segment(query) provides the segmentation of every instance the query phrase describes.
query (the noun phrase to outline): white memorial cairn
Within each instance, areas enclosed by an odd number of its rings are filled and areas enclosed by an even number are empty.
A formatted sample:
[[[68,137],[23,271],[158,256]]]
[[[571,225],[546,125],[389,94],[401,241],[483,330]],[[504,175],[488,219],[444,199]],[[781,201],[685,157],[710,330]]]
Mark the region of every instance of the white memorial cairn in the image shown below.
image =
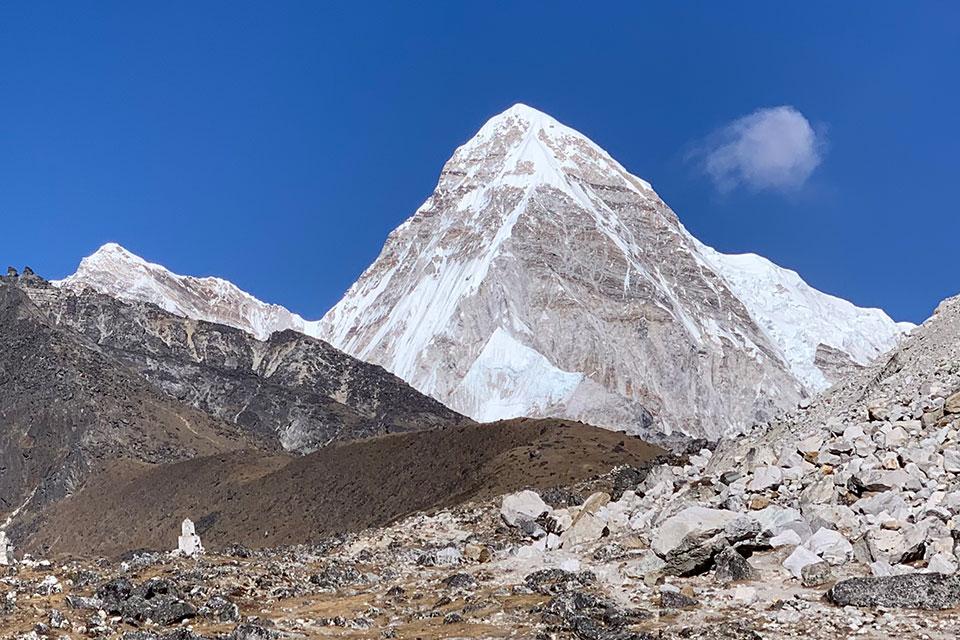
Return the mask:
[[[194,523],[188,518],[183,520],[181,527],[181,534],[178,538],[178,547],[172,554],[191,557],[204,553],[203,546],[199,537],[196,533]]]
[[[12,546],[9,542],[5,531],[0,530],[0,566],[8,565],[12,563],[14,559],[13,556],[13,550]]]

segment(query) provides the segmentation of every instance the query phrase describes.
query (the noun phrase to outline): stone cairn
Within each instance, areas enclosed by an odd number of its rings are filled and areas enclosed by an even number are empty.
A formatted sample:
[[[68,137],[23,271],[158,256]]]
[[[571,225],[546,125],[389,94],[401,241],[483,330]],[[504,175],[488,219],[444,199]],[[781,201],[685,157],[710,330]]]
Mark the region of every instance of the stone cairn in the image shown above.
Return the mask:
[[[199,536],[195,533],[195,526],[192,520],[185,518],[181,524],[181,534],[178,538],[178,547],[174,552],[175,555],[180,555],[188,557],[193,557],[204,553],[204,549]]]

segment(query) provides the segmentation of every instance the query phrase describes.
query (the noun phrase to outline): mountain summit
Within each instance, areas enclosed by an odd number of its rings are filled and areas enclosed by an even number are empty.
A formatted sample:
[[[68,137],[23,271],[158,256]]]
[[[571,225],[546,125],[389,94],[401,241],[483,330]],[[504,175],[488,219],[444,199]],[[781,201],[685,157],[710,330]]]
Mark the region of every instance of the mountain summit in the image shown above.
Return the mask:
[[[895,344],[903,329],[878,310],[863,309],[812,289],[796,275],[757,256],[726,256],[695,240],[647,182],[633,175],[591,140],[536,109],[518,104],[489,120],[444,166],[436,190],[412,217],[391,233],[380,255],[322,321],[320,333],[334,345],[358,357],[384,366],[417,387],[478,421],[522,415],[567,417],[637,432],[650,430],[716,437],[794,405],[804,394],[826,388],[839,367],[862,365]]]
[[[265,340],[273,332],[291,329],[322,339],[356,357],[379,365],[457,411],[481,422],[520,416],[573,418],[601,426],[648,434],[677,432],[714,438],[766,420],[893,347],[912,325],[895,323],[880,309],[864,309],[811,288],[796,274],[754,254],[724,255],[694,239],[649,183],[633,175],[590,139],[536,109],[518,103],[490,120],[445,163],[435,191],[414,214],[390,234],[379,257],[321,321],[308,321],[284,308],[258,300],[225,280],[176,275],[111,243],[84,260],[76,273],[57,284],[75,289],[91,288],[122,299],[150,302],[178,315],[234,326]]]
[[[266,303],[243,291],[231,282],[215,277],[199,277],[177,275],[160,265],[148,262],[118,244],[112,242],[103,245],[96,252],[82,260],[77,271],[66,278],[53,284],[78,291],[87,288],[127,301],[148,302],[176,315],[236,327],[264,341],[273,332],[291,329],[315,336],[315,325],[279,305]]]

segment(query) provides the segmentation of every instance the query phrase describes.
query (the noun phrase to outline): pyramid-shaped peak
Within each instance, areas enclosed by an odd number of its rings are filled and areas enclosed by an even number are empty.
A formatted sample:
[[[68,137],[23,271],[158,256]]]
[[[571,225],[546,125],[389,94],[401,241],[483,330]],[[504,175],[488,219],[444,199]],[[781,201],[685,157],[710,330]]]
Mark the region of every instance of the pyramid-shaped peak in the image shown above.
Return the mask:
[[[554,134],[572,135],[586,139],[582,134],[564,125],[549,114],[522,103],[517,103],[489,119],[479,131],[477,136],[501,135],[506,132],[522,128],[527,135],[534,135],[542,131]]]
[[[554,123],[559,124],[556,119],[544,112],[522,103],[517,103],[495,116],[491,120],[503,120],[516,117],[524,120],[528,122],[547,123]]]
[[[93,259],[107,257],[117,257],[123,259],[141,262],[145,262],[142,258],[131,252],[121,245],[115,242],[108,242],[104,244],[88,257],[88,259]]]

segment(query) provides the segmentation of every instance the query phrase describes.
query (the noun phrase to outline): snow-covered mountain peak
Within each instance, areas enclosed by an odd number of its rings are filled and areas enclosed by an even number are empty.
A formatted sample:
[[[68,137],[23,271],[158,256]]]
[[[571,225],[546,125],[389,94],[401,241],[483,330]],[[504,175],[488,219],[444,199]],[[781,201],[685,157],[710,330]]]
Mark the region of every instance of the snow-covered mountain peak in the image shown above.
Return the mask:
[[[648,183],[631,174],[591,139],[540,111],[519,103],[492,118],[445,163],[435,191],[415,214],[391,233],[380,256],[320,323],[323,337],[354,356],[380,364],[422,391],[473,417],[483,419],[527,415],[563,416],[637,432],[652,428],[715,437],[768,418],[829,381],[818,365],[828,361],[831,373],[848,364],[857,365],[895,343],[902,330],[884,315],[836,304],[773,264],[728,259],[697,242]]]
[[[605,151],[581,133],[561,123],[551,116],[534,108],[518,103],[487,121],[471,139],[458,148],[442,172],[440,188],[482,187],[491,185],[520,187],[526,191],[544,185],[551,186],[578,198],[583,197],[579,184],[598,181],[627,187],[639,192],[653,192],[649,184],[631,175]]]
[[[114,242],[108,242],[82,261],[75,273],[52,284],[77,290],[88,288],[123,300],[152,303],[176,315],[237,327],[261,339],[266,339],[272,332],[293,329],[311,335],[317,335],[317,323],[308,321],[281,306],[263,302],[226,280],[212,276],[200,277],[177,275],[161,265],[149,262]]]

